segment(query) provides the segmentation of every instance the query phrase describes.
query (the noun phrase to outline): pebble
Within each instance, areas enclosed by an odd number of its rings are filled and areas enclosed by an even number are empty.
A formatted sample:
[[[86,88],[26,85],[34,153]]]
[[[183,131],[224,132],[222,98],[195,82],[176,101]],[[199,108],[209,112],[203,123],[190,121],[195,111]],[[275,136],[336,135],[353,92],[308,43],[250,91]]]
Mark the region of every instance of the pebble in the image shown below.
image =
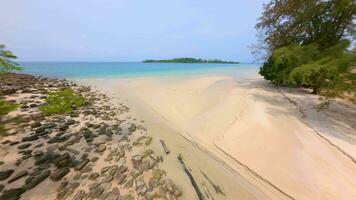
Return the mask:
[[[66,167],[67,168],[63,168],[55,170],[50,177],[53,181],[58,181],[60,180],[70,172],[70,169]]]
[[[26,143],[28,144],[23,144],[18,146],[17,148],[20,149],[25,149],[31,146],[33,144],[29,143]]]
[[[12,177],[8,182],[9,183],[13,182],[27,175],[28,175],[28,171],[24,170],[25,171],[22,171]]]
[[[9,169],[11,170],[0,171],[0,181],[4,180],[11,176],[13,174],[14,170],[13,169]]]
[[[30,178],[26,179],[26,183],[24,187],[26,189],[31,189],[35,187],[48,177],[51,173],[50,170],[45,170],[47,171],[44,171],[37,176],[33,177],[28,177]]]
[[[22,197],[21,196],[26,190],[22,188],[14,188],[16,189],[12,189],[4,191],[2,195],[0,196],[0,200],[18,200]]]
[[[82,159],[75,167],[75,170],[80,170],[86,166],[89,161],[89,159],[87,158]]]
[[[104,152],[106,150],[106,146],[103,144],[101,144],[97,146],[95,151],[99,153]]]

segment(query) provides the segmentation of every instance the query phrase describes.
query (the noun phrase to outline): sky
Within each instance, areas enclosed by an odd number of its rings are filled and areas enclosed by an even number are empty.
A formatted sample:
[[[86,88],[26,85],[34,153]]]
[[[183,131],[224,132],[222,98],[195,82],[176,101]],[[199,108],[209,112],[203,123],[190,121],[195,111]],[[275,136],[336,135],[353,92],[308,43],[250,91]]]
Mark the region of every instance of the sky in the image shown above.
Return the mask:
[[[0,43],[4,44],[19,57],[19,61],[141,61],[145,59],[163,59],[179,57],[192,57],[210,59],[214,58],[244,62],[250,62],[254,61],[248,46],[256,42],[256,33],[255,26],[257,18],[261,15],[263,4],[267,0],[131,0],[1,0],[0,25]]]

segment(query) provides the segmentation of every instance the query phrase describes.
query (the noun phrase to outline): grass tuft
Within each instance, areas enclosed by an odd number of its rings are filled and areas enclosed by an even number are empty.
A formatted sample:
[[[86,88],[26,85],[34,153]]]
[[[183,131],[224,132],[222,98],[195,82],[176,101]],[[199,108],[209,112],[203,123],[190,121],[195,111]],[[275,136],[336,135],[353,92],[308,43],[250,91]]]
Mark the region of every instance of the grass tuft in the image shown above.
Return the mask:
[[[59,91],[49,93],[49,94],[46,100],[46,105],[40,107],[41,111],[48,115],[56,114],[69,113],[78,108],[84,104],[84,97],[76,93],[70,89],[66,88]]]
[[[10,103],[4,100],[5,99],[0,99],[0,116],[3,115],[5,115],[14,110],[19,106],[16,104]]]

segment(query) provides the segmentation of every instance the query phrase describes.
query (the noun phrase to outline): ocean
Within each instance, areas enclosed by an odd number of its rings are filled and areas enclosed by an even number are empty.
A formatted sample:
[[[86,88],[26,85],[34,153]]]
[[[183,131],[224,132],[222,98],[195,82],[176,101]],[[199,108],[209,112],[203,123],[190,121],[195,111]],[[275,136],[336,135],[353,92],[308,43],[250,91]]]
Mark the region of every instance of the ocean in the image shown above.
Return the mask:
[[[233,76],[250,76],[257,73],[260,66],[259,64],[193,64],[171,63],[151,63],[129,62],[22,62],[18,63],[23,67],[23,73],[43,76],[47,77],[75,79],[90,78],[103,78],[124,77],[122,78],[131,77],[160,76],[170,76],[172,75],[181,76],[205,74],[221,74]]]

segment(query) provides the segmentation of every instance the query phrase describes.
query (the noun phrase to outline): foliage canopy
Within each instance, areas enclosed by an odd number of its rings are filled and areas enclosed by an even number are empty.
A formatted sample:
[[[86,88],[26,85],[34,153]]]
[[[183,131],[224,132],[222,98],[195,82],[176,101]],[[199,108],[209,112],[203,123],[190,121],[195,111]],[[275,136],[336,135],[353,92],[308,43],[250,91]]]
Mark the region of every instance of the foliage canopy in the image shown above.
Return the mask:
[[[145,60],[142,62],[147,63],[207,63],[224,64],[237,64],[240,62],[230,61],[225,61],[217,59],[211,59],[209,60],[197,58],[192,58],[186,57],[188,58],[178,58],[162,60]]]
[[[268,48],[268,57],[260,70],[260,74],[266,79],[277,85],[286,85],[312,87],[314,93],[320,93],[323,88],[336,88],[348,91],[354,89],[355,75],[351,72],[350,68],[356,61],[356,55],[347,50],[354,35],[355,31],[355,26],[354,22],[356,10],[355,2],[352,0],[274,0],[264,6],[264,10],[256,27],[265,34],[263,41]]]
[[[333,46],[346,37],[352,37],[355,33],[355,25],[352,20],[355,19],[356,8],[354,0],[273,0],[264,6],[264,10],[256,26],[256,28],[263,32],[265,37],[264,42],[267,43],[271,51],[272,51],[278,48],[292,44],[301,45],[316,44],[321,48],[327,48]]]
[[[11,51],[5,50],[6,46],[0,44],[0,73],[6,73],[12,71],[18,71],[22,69],[18,64],[10,60],[11,59],[15,59],[17,58]]]

